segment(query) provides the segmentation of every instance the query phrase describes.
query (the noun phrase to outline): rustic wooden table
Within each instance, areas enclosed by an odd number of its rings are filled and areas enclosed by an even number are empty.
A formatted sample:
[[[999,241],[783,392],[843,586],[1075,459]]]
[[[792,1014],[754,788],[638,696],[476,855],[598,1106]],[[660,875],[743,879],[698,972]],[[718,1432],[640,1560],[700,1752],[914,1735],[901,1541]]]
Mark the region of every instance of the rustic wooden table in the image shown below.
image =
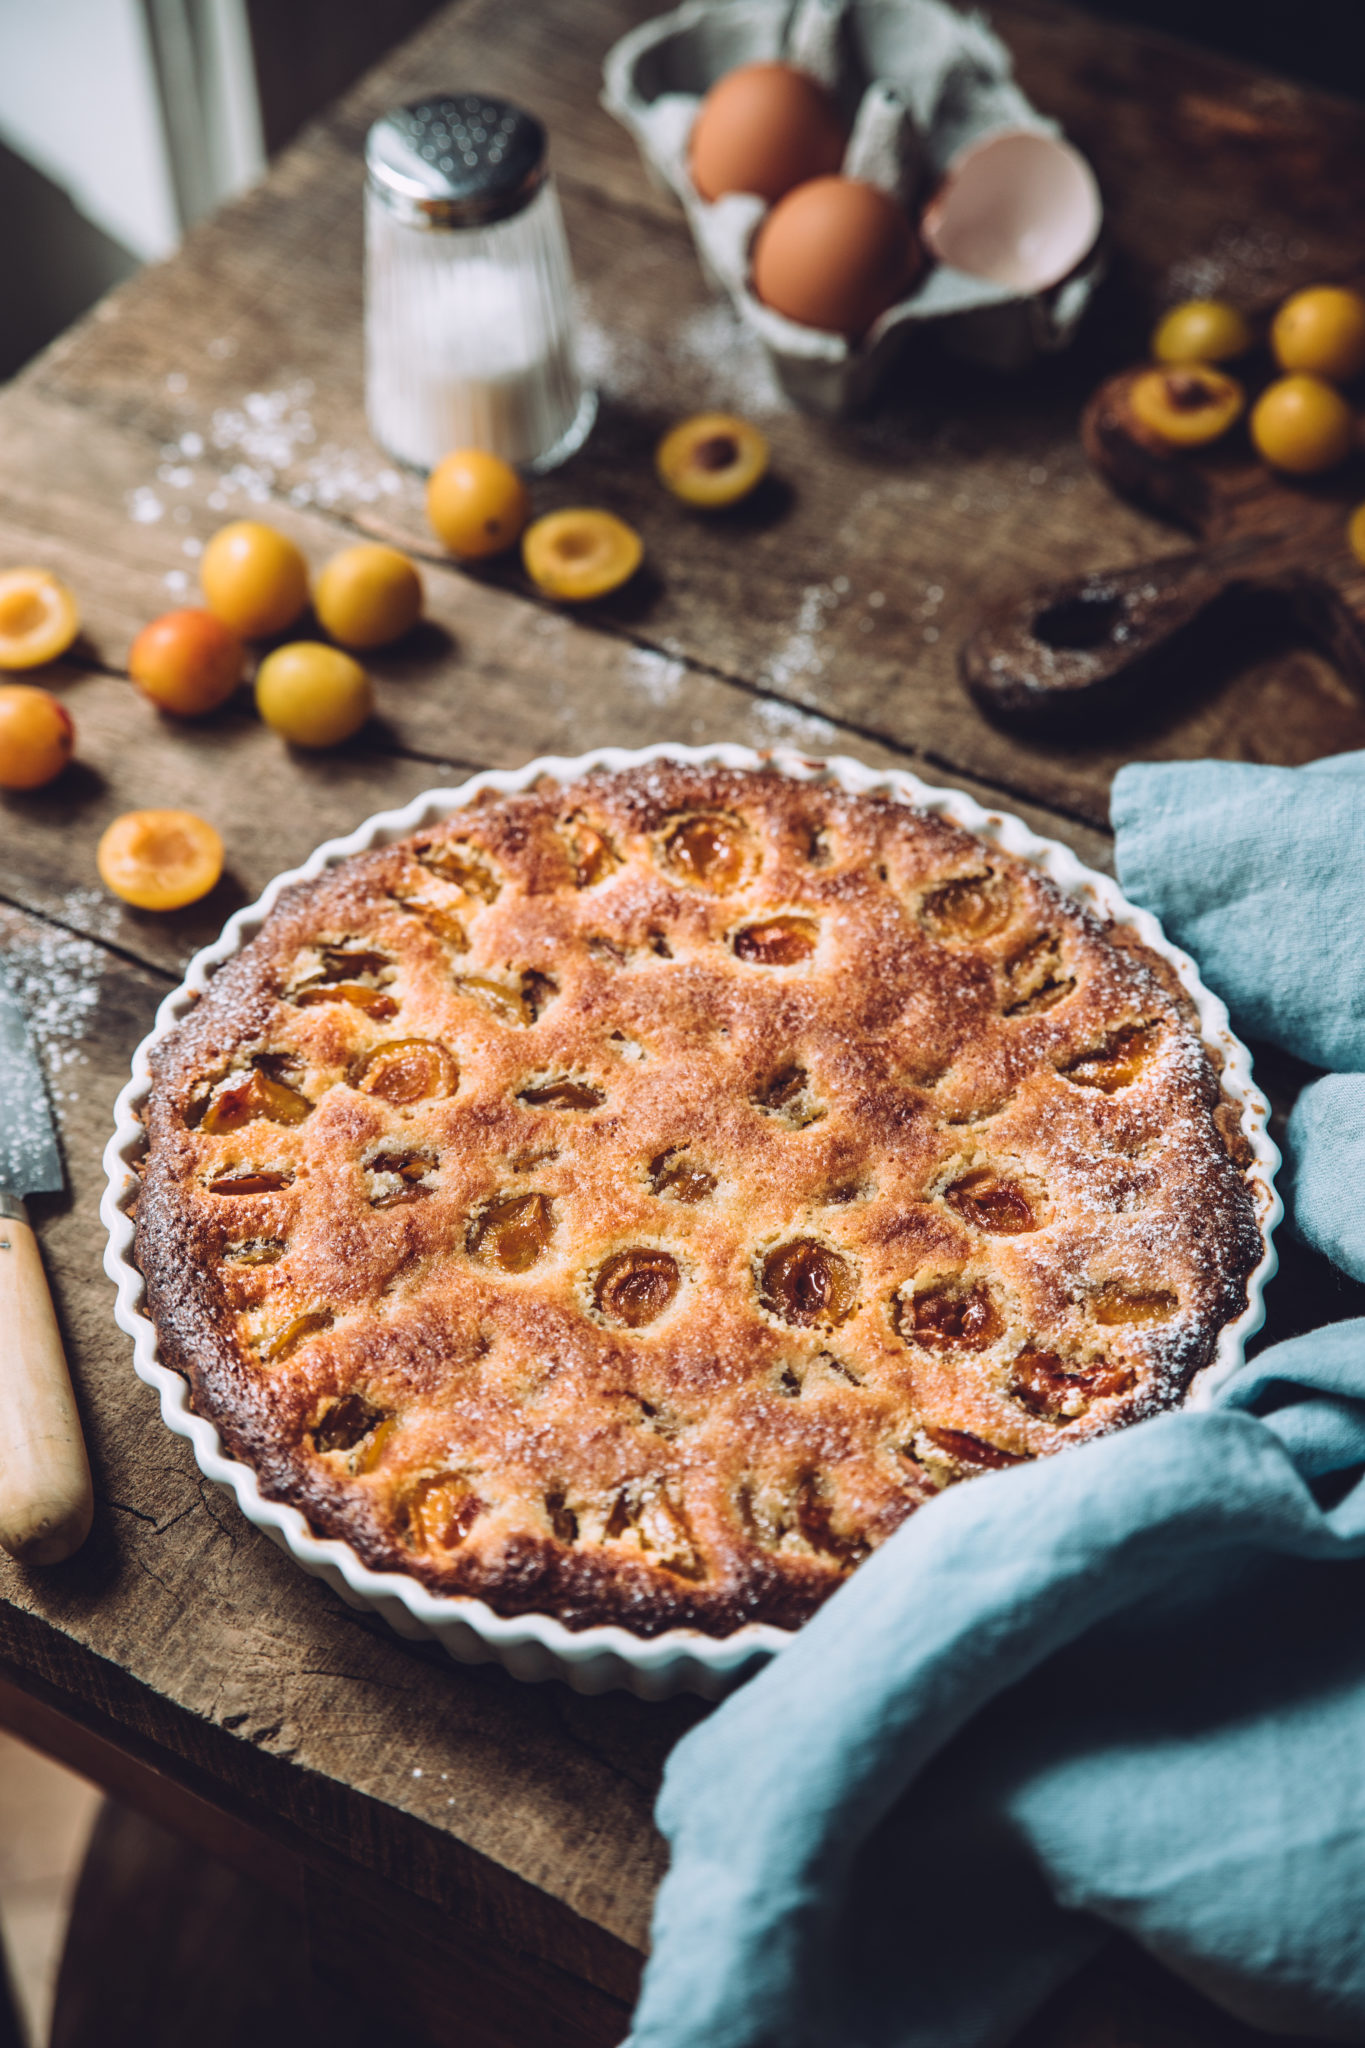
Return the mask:
[[[207,1485],[133,1376],[101,1267],[100,1156],[130,1052],[188,955],[273,874],[369,813],[471,770],[607,742],[734,740],[849,753],[990,793],[1104,866],[1108,781],[1123,758],[1206,754],[1294,762],[1365,743],[1365,708],[1320,657],[1288,644],[1258,650],[1101,742],[1022,741],[985,723],[960,689],[955,654],[986,602],[1030,582],[1177,549],[1181,538],[1119,503],[1087,472],[1074,426],[1085,390],[1135,349],[1159,300],[1215,287],[1251,303],[1349,266],[1365,201],[1365,135],[1355,110],[1038,0],[1001,0],[995,12],[1027,88],[1093,158],[1108,200],[1116,276],[1079,347],[1019,383],[993,383],[925,360],[894,407],[855,425],[827,426],[785,408],[763,360],[704,286],[681,217],[644,179],[632,143],[596,106],[601,54],[650,0],[465,0],[439,15],[281,158],[264,184],[98,307],[0,396],[0,561],[48,564],[79,592],[87,630],[56,681],[79,726],[79,761],[52,788],[0,808],[0,936],[23,970],[51,1065],[71,1187],[35,1207],[91,1444],[99,1499],[95,1533],[77,1560],[43,1576],[0,1568],[0,1718],[302,1903],[315,1963],[339,1983],[384,1980],[390,2014],[422,2037],[479,2044],[610,2042],[625,2032],[663,1853],[649,1811],[667,1749],[702,1709],[526,1685],[407,1646],[303,1576]],[[648,568],[618,599],[571,618],[535,597],[516,568],[461,574],[432,546],[415,484],[368,441],[362,411],[360,157],[365,125],[393,102],[464,81],[528,104],[550,127],[603,409],[589,448],[536,499],[610,504],[644,531]],[[314,563],[358,532],[395,538],[423,560],[430,619],[406,646],[375,659],[382,716],[351,748],[310,760],[287,753],[241,703],[194,727],[163,722],[129,687],[123,665],[136,628],[194,592],[197,553],[219,523],[260,512],[296,537]],[[194,911],[160,919],[121,908],[97,886],[93,850],[104,823],[125,808],[184,803],[216,821],[229,849],[225,881]],[[707,525],[688,518],[653,483],[649,451],[665,422],[717,403],[763,420],[777,479],[753,511]],[[1224,2039],[1227,2026],[1122,1970],[1076,1993],[1042,2025],[1047,2040]]]

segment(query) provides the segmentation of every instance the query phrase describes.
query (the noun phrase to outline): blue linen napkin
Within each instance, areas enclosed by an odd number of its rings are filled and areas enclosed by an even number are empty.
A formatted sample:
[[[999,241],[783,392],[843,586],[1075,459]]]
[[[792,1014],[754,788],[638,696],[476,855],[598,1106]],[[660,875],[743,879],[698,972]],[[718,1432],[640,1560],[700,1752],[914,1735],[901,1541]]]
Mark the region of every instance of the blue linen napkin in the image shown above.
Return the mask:
[[[1269,2030],[1365,2042],[1365,1318],[1338,1323],[1263,1351],[1225,1385],[1214,1407],[1163,1416],[1059,1458],[977,1478],[938,1497],[884,1545],[768,1668],[682,1741],[669,1761],[657,1816],[671,1847],[632,2048],[994,2048],[1116,1928],[1229,2010]],[[1365,1279],[1365,753],[1291,770],[1216,763],[1127,767],[1112,800],[1121,882],[1196,959],[1240,1027],[1334,1072],[1305,1089],[1289,1127],[1296,1228],[1350,1274]]]

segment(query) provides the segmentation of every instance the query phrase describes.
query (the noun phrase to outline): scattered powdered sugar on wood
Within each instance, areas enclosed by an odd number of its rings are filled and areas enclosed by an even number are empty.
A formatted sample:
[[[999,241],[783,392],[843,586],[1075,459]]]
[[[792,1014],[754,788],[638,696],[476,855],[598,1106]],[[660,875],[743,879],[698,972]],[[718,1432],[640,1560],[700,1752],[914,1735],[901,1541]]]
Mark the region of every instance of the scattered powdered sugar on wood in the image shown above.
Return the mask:
[[[136,524],[156,524],[163,518],[166,508],[151,486],[136,486],[124,495],[130,518]]]
[[[767,351],[727,302],[719,300],[685,317],[670,339],[669,354],[685,370],[705,380],[710,401],[753,418],[792,410]]]
[[[643,647],[633,647],[627,655],[627,672],[631,683],[657,708],[674,704],[678,698],[687,676],[687,665],[680,659]]]
[[[583,378],[607,399],[626,403],[657,398],[658,366],[653,353],[642,340],[595,319],[585,307],[580,317],[577,339],[577,357]]]
[[[1165,303],[1175,304],[1190,298],[1227,298],[1253,306],[1283,298],[1285,273],[1303,263],[1310,250],[1302,237],[1286,233],[1271,224],[1253,228],[1242,223],[1226,223],[1216,232],[1206,250],[1179,259],[1168,271],[1162,296]]]
[[[657,409],[661,390],[672,389],[674,411],[712,407],[756,419],[792,410],[764,348],[723,300],[708,304],[681,318],[667,338],[662,377],[659,346],[621,329],[611,317],[597,319],[585,294],[578,335],[578,357],[583,376],[611,401]]]
[[[81,1043],[92,1028],[100,1000],[101,982],[106,956],[99,944],[52,925],[18,917],[0,923],[7,977],[23,1009],[34,1045],[47,1072],[54,1106],[79,1100],[72,1070],[88,1061]]]
[[[190,524],[191,504],[177,495],[207,486],[206,506],[214,513],[249,513],[282,492],[294,506],[346,511],[395,499],[415,486],[378,449],[321,442],[310,405],[315,387],[310,379],[298,378],[274,390],[246,392],[235,404],[216,406],[200,428],[189,427],[162,445],[154,482],[139,485],[124,494],[129,516],[137,524],[157,524],[169,513],[174,524]],[[166,386],[183,411],[191,410],[190,379],[181,371],[167,377]],[[184,552],[198,555],[203,543],[187,538]],[[208,473],[195,466],[206,459],[216,466]]]
[[[826,718],[775,699],[758,699],[751,706],[750,721],[757,728],[763,742],[777,741],[803,747],[825,749],[837,735],[837,728]]]
[[[289,474],[297,477],[287,493],[291,504],[329,509],[376,503],[403,491],[403,478],[399,471],[372,450],[351,449],[329,442],[308,453],[317,442],[317,428],[308,404],[315,390],[308,378],[273,391],[247,393],[238,406],[217,408],[211,416],[209,439],[219,455],[236,455],[208,502],[213,509],[227,509],[235,493],[263,503]]]
[[[817,677],[825,672],[828,656],[820,641],[829,615],[837,608],[848,589],[847,578],[839,577],[834,582],[809,585],[803,592],[794,629],[764,665],[764,676],[780,688],[804,677]]]
[[[61,899],[58,915],[62,924],[100,940],[118,942],[124,935],[123,915],[117,902],[105,891],[98,888],[76,886],[65,891]]]

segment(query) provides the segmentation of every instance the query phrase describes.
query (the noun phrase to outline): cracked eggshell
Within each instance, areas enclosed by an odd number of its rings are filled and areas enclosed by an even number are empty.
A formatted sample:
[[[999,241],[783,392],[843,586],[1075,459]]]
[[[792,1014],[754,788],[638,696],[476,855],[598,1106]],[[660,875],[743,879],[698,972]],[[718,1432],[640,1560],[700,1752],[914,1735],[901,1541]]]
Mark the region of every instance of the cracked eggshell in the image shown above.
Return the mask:
[[[927,246],[942,264],[1026,295],[1048,290],[1069,274],[1094,247],[1103,217],[1099,189],[1088,163],[1068,142],[1022,129],[990,135],[960,154],[950,166],[939,190],[922,215],[921,230]]]

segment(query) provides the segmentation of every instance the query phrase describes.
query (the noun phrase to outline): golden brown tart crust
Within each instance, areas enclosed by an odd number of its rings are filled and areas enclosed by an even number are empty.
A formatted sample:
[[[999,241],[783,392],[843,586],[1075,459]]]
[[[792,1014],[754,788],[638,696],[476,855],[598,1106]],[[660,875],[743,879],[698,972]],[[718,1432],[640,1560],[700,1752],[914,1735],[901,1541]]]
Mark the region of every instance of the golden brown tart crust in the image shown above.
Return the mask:
[[[683,1623],[722,1633],[750,1620],[796,1625],[912,1510],[947,1483],[1091,1437],[1175,1403],[1237,1312],[1261,1247],[1234,1115],[1172,971],[1126,928],[1104,925],[1036,870],[933,814],[780,776],[666,763],[482,801],[453,819],[293,888],[155,1056],[136,1244],[164,1357],[264,1487],[376,1567],[580,1626],[612,1619],[647,1635]]]

